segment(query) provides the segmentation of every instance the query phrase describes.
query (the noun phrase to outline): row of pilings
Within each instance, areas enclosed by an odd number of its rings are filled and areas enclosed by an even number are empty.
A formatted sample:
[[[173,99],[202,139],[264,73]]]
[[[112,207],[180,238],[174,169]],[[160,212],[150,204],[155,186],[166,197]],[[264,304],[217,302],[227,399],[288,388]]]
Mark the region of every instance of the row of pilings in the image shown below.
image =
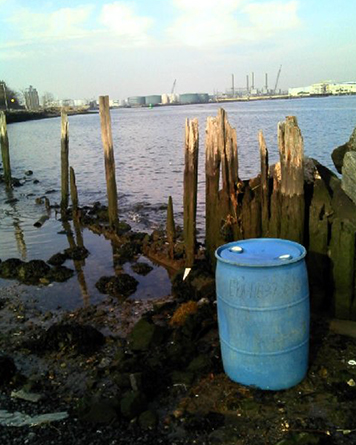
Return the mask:
[[[343,189],[343,180],[315,160],[305,159],[302,135],[295,117],[289,116],[277,125],[279,159],[276,164],[269,166],[268,151],[262,131],[258,135],[260,154],[260,173],[256,178],[241,180],[238,173],[238,151],[236,130],[229,124],[226,112],[220,108],[217,117],[207,118],[205,144],[205,193],[206,199],[205,254],[213,270],[215,263],[215,251],[218,246],[235,240],[264,237],[289,239],[303,244],[308,250],[307,261],[310,281],[312,306],[319,311],[332,311],[337,318],[356,319],[356,248],[356,206]],[[185,267],[192,268],[196,260],[197,242],[196,229],[197,209],[199,132],[197,119],[187,120],[185,127],[184,155],[185,159],[183,197],[184,222],[183,227]],[[118,227],[118,205],[114,153],[108,96],[100,96],[99,103],[107,188],[109,229],[115,234]],[[68,162],[69,149],[68,120],[66,114],[62,112],[61,149],[61,209],[64,216],[71,196],[73,216],[78,217],[79,203],[74,171]],[[11,184],[10,158],[5,118],[1,117],[1,143],[5,183]],[[169,196],[166,231],[170,257],[173,261],[176,236],[172,198]]]
[[[350,178],[339,177],[314,159],[305,158],[303,138],[295,116],[289,116],[277,126],[279,162],[269,167],[268,151],[262,131],[258,135],[260,154],[260,174],[255,178],[241,181],[238,174],[238,155],[236,130],[230,127],[225,110],[219,109],[217,117],[208,117],[206,128],[205,153],[206,221],[205,242],[206,254],[213,267],[215,263],[215,251],[217,247],[228,242],[244,239],[265,237],[286,239],[302,243],[308,250],[307,256],[312,308],[320,312],[331,313],[339,319],[356,319],[356,204],[344,190],[350,182]],[[188,141],[192,139],[186,135],[186,171],[190,171],[189,153],[194,150]],[[186,213],[191,199],[188,195],[184,199],[185,223],[194,220],[193,216],[187,217]],[[192,248],[189,237],[184,241],[189,252]],[[197,171],[193,172],[188,180],[189,188],[193,177],[197,178]],[[186,133],[191,133],[190,127],[192,123],[187,122]]]

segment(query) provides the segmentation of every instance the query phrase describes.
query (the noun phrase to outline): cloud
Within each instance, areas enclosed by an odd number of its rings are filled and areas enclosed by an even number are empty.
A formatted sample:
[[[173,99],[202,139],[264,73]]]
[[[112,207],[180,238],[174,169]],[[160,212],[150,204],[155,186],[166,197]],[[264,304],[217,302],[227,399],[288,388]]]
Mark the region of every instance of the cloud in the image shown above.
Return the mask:
[[[81,37],[87,33],[84,26],[88,20],[93,10],[93,5],[85,5],[74,8],[62,8],[50,13],[43,13],[33,12],[26,8],[18,9],[14,15],[7,19],[7,22],[12,25],[24,40],[56,39],[68,39]]]
[[[296,28],[300,23],[297,13],[298,3],[294,0],[285,1],[281,0],[262,2],[254,2],[246,0],[197,0],[191,3],[187,0],[174,0],[174,5],[179,9],[179,16],[172,25],[168,28],[167,33],[175,44],[181,44],[198,48],[211,47],[230,46],[246,42],[254,42],[271,37],[283,30]]]
[[[147,44],[150,40],[148,33],[153,24],[153,20],[151,18],[137,15],[132,3],[122,2],[114,2],[103,6],[99,21],[106,29],[120,39],[119,43],[127,44],[137,46],[141,46]]]
[[[274,32],[286,29],[294,29],[300,25],[300,20],[297,15],[298,3],[295,1],[290,1],[286,3],[279,1],[271,1],[267,3],[252,3],[244,7],[243,10],[249,17],[249,21],[253,27],[261,32],[263,31]]]

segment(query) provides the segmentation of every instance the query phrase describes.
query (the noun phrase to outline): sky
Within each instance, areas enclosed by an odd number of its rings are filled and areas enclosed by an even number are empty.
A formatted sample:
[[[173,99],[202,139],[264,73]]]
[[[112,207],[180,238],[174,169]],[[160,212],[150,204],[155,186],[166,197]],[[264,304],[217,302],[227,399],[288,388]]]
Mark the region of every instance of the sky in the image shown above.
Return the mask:
[[[275,87],[278,70],[282,65],[278,88],[298,87],[325,80],[341,81],[356,81],[356,32],[355,28],[356,2],[349,0],[134,0],[117,1],[81,0],[0,0],[0,78],[15,90],[23,90],[32,84],[41,95],[48,91],[59,99],[93,99],[107,94],[113,99],[123,99],[129,96],[170,93],[176,78],[175,93],[227,91],[231,87],[233,73],[235,88],[246,86],[246,76],[254,72],[255,86],[262,89],[267,72],[269,88]]]

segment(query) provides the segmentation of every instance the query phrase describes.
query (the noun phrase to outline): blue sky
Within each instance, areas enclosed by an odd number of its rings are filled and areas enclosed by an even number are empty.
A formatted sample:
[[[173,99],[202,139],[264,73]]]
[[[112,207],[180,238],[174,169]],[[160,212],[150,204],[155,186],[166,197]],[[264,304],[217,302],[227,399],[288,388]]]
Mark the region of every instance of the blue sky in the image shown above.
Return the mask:
[[[270,87],[274,86],[279,66],[282,65],[279,88],[307,85],[322,80],[347,81],[356,80],[356,32],[354,22],[356,15],[356,3],[349,0],[206,0],[143,0],[123,1],[63,0],[59,1],[21,0],[0,0],[0,78],[16,89],[23,89],[32,83],[42,95],[47,90],[59,98],[94,98],[102,94],[109,94],[112,99],[125,98],[130,95],[160,94],[170,92],[175,78],[177,93],[225,91],[231,84],[231,74],[235,75],[235,87],[245,87],[247,73],[255,72],[255,85],[262,88],[267,72]]]

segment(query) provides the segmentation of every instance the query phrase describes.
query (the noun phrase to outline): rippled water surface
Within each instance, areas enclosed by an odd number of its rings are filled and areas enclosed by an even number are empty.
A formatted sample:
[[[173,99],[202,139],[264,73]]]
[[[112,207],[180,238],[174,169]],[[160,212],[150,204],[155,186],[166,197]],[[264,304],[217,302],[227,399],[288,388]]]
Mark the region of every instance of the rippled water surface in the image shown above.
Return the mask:
[[[119,214],[136,229],[149,231],[165,222],[165,206],[170,194],[173,198],[175,214],[178,223],[182,222],[183,148],[185,119],[198,117],[200,132],[198,207],[199,229],[204,227],[204,139],[207,116],[216,116],[219,104],[112,110],[111,114],[116,166],[116,177],[119,196]],[[52,204],[60,201],[60,118],[54,118],[8,125],[12,172],[14,177],[25,178],[24,171],[33,170],[33,176],[26,176],[23,187],[17,188],[10,193],[0,188],[0,258],[18,257],[29,260],[35,258],[48,259],[51,255],[68,247],[68,241],[65,236],[56,234],[63,229],[55,214],[38,230],[32,224],[45,212],[44,207],[35,203],[35,198],[46,194]],[[239,174],[242,179],[256,176],[259,167],[258,130],[263,129],[270,155],[270,163],[278,159],[277,140],[277,124],[288,115],[296,115],[304,138],[306,156],[312,156],[333,170],[330,154],[335,147],[347,142],[356,124],[356,96],[342,97],[310,98],[294,100],[277,100],[243,103],[239,102],[224,104],[230,123],[237,131],[239,155]],[[106,202],[106,189],[99,114],[69,116],[70,150],[70,165],[75,169],[80,204],[91,204],[96,201]],[[94,268],[106,270],[112,268],[112,256],[110,243],[99,237],[87,233],[87,243],[92,244]]]

